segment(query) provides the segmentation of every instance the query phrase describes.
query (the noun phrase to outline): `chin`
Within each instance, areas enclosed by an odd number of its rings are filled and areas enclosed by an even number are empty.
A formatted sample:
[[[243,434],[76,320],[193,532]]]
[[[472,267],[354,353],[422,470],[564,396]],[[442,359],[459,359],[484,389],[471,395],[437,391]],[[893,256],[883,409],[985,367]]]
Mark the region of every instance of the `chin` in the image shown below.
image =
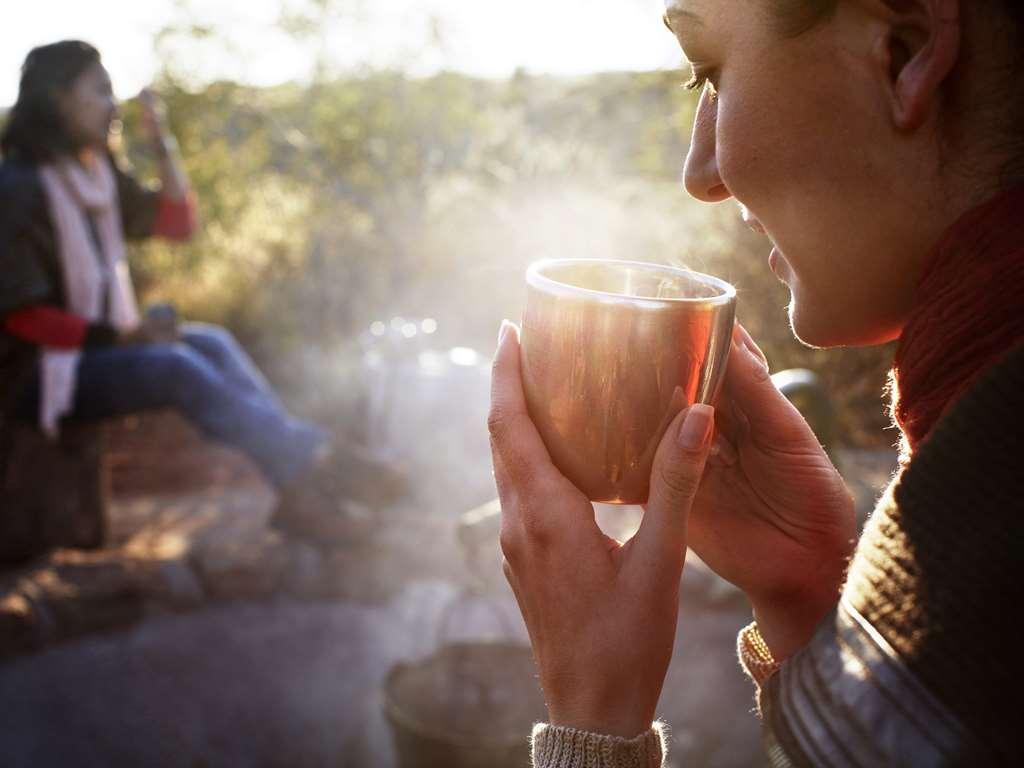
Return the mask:
[[[790,328],[795,338],[805,346],[813,348],[828,348],[840,345],[831,342],[827,335],[823,335],[819,329],[803,321],[802,317],[794,310],[792,301],[788,307]]]
[[[865,322],[851,314],[836,316],[835,312],[821,312],[809,311],[794,298],[789,304],[788,312],[791,329],[796,339],[806,346],[818,349],[842,347],[858,347],[880,345],[898,338],[900,330],[881,323]]]

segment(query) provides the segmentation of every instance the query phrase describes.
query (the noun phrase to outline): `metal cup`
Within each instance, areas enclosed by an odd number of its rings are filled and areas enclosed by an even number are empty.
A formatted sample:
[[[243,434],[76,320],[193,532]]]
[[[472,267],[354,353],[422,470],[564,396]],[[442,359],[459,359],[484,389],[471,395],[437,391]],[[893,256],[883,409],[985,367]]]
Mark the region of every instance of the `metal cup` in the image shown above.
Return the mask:
[[[528,293],[521,334],[523,383],[529,412],[557,468],[593,501],[617,504],[638,504],[647,501],[653,457],[664,431],[678,412],[692,403],[709,403],[716,398],[724,377],[735,313],[736,289],[720,279],[676,267],[637,262],[575,259],[539,261],[527,269]]]

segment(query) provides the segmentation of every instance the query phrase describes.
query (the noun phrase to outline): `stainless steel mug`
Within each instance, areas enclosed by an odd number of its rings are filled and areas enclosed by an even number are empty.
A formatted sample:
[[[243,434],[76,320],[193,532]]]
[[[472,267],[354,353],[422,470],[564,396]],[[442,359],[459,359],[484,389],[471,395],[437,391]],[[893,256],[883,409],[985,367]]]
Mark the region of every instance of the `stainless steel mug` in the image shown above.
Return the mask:
[[[647,501],[652,463],[659,441],[675,415],[690,404],[713,402],[723,381],[734,321],[736,290],[725,281],[686,269],[650,263],[585,259],[537,261],[527,269],[528,293],[521,334],[523,383],[529,412],[556,466],[592,501],[635,505]]]

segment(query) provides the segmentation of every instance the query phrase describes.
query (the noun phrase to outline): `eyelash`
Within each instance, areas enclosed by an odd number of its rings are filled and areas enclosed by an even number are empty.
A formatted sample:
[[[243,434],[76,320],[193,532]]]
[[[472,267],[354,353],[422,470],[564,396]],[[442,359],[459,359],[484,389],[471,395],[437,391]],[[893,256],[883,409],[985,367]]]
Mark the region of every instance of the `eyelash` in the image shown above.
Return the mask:
[[[691,76],[682,86],[689,90],[699,90],[709,85],[713,96],[716,92],[712,81],[713,71],[691,64]]]

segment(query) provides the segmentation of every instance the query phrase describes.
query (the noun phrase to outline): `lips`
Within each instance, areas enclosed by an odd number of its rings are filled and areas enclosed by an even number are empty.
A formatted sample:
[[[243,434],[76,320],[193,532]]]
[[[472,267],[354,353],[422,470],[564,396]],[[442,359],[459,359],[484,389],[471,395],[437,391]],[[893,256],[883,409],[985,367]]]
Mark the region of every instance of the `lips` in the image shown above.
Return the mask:
[[[753,231],[762,235],[768,236],[768,234],[759,220],[752,216],[746,207],[741,205],[740,210],[741,217],[745,225]],[[781,280],[782,277],[778,270],[779,262],[782,257],[781,253],[773,242],[771,251],[768,258],[768,264],[771,271]]]
[[[788,286],[791,275],[791,268],[784,255],[778,248],[773,246],[768,258],[768,266],[777,279]]]

